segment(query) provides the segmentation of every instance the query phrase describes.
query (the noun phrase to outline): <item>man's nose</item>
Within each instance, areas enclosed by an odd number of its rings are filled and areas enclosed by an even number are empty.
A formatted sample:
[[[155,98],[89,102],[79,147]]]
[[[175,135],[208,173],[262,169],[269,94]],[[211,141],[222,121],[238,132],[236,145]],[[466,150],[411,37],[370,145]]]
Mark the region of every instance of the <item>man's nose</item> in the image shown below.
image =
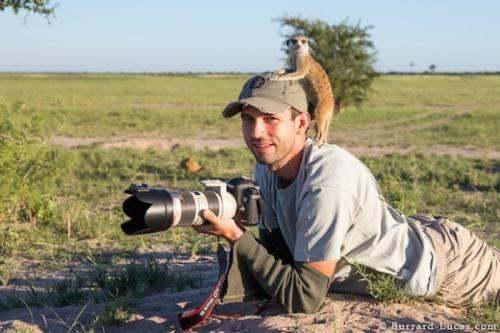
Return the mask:
[[[260,138],[265,132],[265,125],[263,120],[258,117],[256,118],[255,118],[253,123],[251,135],[252,135],[252,138]]]

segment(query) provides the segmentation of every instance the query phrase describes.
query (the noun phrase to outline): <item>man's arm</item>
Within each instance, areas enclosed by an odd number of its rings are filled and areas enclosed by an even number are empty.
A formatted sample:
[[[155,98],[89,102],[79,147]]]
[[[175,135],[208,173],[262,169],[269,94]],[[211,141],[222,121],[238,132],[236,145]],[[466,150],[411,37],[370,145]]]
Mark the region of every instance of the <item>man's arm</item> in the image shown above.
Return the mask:
[[[250,270],[263,289],[279,303],[283,305],[289,312],[315,313],[323,302],[328,291],[333,273],[335,269],[335,260],[311,262],[307,263],[294,261],[290,262],[274,255],[263,245],[256,240],[249,232],[243,232],[232,219],[219,219],[209,210],[202,211],[202,216],[209,224],[194,227],[196,231],[224,237],[232,244],[234,253]]]
[[[259,228],[259,236],[258,241],[264,245],[273,255],[275,254],[286,261],[290,262],[293,261],[293,256],[288,249],[288,247],[279,229],[269,229]],[[328,277],[334,276],[335,268],[335,260],[325,260],[321,261],[308,262],[308,264],[322,273]]]
[[[234,255],[237,255],[240,261],[245,263],[252,273],[263,289],[279,303],[283,305],[289,313],[295,312],[310,313],[317,312],[322,303],[328,291],[335,266],[335,261],[306,263],[295,261],[291,263],[285,263],[281,259],[270,254],[267,249],[254,238],[249,232],[245,232],[235,244],[233,248]],[[324,273],[333,273],[328,276]],[[320,267],[319,271],[316,267]]]

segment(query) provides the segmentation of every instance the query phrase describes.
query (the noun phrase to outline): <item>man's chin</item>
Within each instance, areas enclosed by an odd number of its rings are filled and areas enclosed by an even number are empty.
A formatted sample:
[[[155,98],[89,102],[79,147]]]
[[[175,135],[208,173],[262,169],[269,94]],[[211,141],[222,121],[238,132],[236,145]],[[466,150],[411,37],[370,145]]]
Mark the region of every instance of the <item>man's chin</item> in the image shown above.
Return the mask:
[[[270,156],[268,156],[260,154],[253,152],[253,154],[257,162],[258,163],[268,165],[273,164],[275,161],[275,159]]]

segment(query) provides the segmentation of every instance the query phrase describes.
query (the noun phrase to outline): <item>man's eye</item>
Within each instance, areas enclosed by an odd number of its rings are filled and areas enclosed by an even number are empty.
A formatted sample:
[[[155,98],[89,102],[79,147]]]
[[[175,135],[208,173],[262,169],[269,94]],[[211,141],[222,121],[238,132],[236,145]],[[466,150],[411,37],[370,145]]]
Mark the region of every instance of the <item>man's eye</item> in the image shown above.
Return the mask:
[[[271,116],[267,116],[269,117],[265,117],[264,119],[266,122],[277,121],[278,119],[277,117]]]

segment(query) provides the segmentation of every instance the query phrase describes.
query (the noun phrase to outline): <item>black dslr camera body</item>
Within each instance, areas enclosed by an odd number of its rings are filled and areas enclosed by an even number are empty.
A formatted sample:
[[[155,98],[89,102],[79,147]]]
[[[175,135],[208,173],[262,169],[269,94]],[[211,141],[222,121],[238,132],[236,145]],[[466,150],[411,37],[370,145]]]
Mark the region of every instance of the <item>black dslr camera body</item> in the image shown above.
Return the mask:
[[[175,227],[183,227],[204,224],[199,213],[204,209],[211,209],[219,218],[226,217],[233,218],[242,225],[255,225],[259,223],[263,202],[260,196],[259,187],[248,178],[238,177],[225,182],[218,180],[205,180],[201,182],[206,188],[202,191],[169,191],[168,189],[152,188],[145,184],[137,185],[133,184],[124,192],[131,195],[123,203],[122,207],[124,212],[131,219],[121,224],[122,231],[128,235],[134,235],[159,232]]]

